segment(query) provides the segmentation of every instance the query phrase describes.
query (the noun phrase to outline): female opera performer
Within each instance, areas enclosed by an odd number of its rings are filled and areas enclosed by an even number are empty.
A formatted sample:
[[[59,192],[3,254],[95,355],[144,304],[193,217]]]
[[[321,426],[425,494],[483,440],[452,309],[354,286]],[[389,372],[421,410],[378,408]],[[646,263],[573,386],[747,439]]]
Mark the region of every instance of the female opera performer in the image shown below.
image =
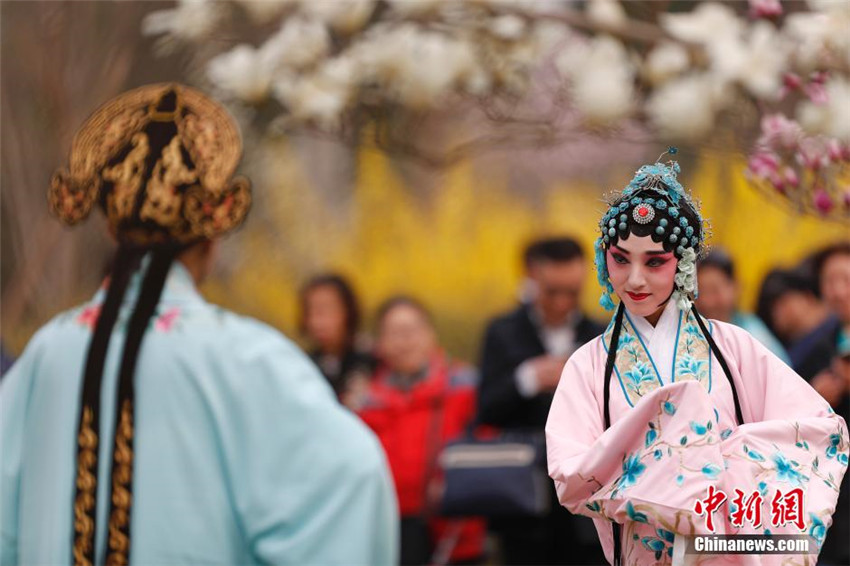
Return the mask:
[[[614,310],[613,293],[620,301],[607,331],[578,350],[568,361],[556,392],[546,427],[549,474],[555,482],[560,501],[570,511],[593,517],[608,562],[616,565],[675,564],[812,564],[831,524],[840,484],[848,464],[848,438],[846,424],[803,379],[743,330],[727,323],[701,318],[691,302],[697,291],[695,262],[705,251],[705,227],[696,205],[677,180],[678,163],[641,166],[630,184],[614,198],[599,225],[601,233],[596,243],[596,268],[604,290],[601,302],[608,310]],[[810,555],[700,555],[685,552],[690,536],[712,534],[808,534],[817,542]]]

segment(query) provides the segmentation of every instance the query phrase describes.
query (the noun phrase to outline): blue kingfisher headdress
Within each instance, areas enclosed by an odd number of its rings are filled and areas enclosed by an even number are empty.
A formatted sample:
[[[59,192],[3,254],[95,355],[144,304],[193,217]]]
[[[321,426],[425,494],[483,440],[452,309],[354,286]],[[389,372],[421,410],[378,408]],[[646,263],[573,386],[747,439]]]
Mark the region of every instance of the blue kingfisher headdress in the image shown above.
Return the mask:
[[[613,290],[607,269],[606,251],[620,239],[626,238],[633,233],[639,236],[649,236],[675,255],[678,260],[674,297],[682,310],[687,312],[696,293],[696,259],[704,254],[705,223],[694,200],[685,190],[677,178],[680,168],[677,162],[668,160],[667,164],[658,162],[642,166],[622,192],[614,194],[609,203],[609,208],[599,223],[600,234],[595,244],[595,258],[598,280],[603,289],[600,305],[611,311],[615,306],[612,298]],[[677,149],[671,147],[665,152],[675,156]]]

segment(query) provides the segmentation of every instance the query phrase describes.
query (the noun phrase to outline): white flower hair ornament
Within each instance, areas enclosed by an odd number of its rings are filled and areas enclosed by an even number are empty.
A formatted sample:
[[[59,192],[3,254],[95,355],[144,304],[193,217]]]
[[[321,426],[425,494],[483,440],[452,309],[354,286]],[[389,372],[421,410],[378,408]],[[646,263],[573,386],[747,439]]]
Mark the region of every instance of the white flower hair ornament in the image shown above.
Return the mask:
[[[595,260],[598,281],[603,288],[600,304],[607,310],[614,310],[613,290],[607,269],[606,253],[609,248],[630,235],[649,236],[667,251],[673,252],[678,261],[672,297],[680,310],[686,313],[691,309],[693,300],[697,295],[696,261],[706,253],[705,239],[707,228],[696,203],[677,180],[680,168],[677,162],[669,161],[665,164],[659,162],[641,167],[627,187],[609,199],[609,207],[599,223],[600,234],[595,244]],[[673,155],[678,151],[671,147],[666,153]]]

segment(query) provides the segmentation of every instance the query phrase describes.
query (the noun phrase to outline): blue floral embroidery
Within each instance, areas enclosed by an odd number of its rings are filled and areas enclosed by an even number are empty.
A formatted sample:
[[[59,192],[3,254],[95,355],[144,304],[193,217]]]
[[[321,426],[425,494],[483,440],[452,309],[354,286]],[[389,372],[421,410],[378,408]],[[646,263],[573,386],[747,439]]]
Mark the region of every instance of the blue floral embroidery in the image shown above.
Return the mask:
[[[818,542],[818,547],[821,547],[824,541],[827,529],[822,520],[813,513],[809,512],[810,522],[810,526],[807,533]]]
[[[684,476],[682,474],[678,474],[675,480],[677,485],[677,486],[681,487],[682,485],[684,480]]]
[[[776,479],[783,482],[789,483],[795,486],[801,486],[803,481],[808,481],[808,477],[802,474],[795,469],[796,462],[790,461],[781,453],[777,452],[773,457],[776,467],[777,474]]]
[[[672,544],[674,541],[675,536],[673,532],[668,531],[664,529],[658,528],[656,531],[660,538]]]
[[[637,453],[634,453],[625,459],[622,466],[623,473],[619,481],[619,488],[624,489],[636,483],[638,478],[646,469],[646,465],[641,462]]]
[[[645,441],[645,447],[648,447],[647,448],[654,442],[657,437],[657,432],[652,428],[651,428],[647,431]]]
[[[705,370],[706,360],[699,360],[689,355],[685,355],[677,362],[676,369],[677,374],[681,376],[692,375],[696,379],[702,377]]]
[[[706,434],[707,430],[706,426],[701,424],[694,421],[690,421],[690,427],[692,431],[701,436]]]
[[[663,408],[664,412],[671,416],[675,414],[676,410],[676,408],[674,404],[673,403],[669,401],[665,401],[663,405]]]
[[[704,465],[702,469],[702,473],[711,479],[716,479],[719,473],[722,471],[720,467],[713,463],[709,463]]]
[[[838,434],[831,434],[829,437],[830,442],[830,446],[826,450],[826,454],[827,458],[832,458],[836,456],[837,452],[837,448],[839,445],[842,437]]]
[[[648,364],[641,362],[636,363],[632,369],[623,375],[629,380],[629,386],[637,390],[643,382],[650,382],[654,381],[655,377],[654,373]]]
[[[636,511],[630,501],[626,503],[626,511],[629,518],[633,521],[643,523],[648,523],[648,518],[646,514]]]

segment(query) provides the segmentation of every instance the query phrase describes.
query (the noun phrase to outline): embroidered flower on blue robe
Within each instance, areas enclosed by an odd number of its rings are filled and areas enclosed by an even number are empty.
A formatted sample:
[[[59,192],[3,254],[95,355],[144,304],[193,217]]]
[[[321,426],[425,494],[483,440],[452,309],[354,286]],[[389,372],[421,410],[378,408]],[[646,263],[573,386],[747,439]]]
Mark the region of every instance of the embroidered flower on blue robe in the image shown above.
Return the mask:
[[[637,453],[634,453],[625,459],[622,466],[623,472],[619,482],[619,488],[624,489],[635,484],[638,478],[646,469],[646,465],[641,462]]]
[[[807,481],[809,478],[802,474],[795,469],[795,465],[800,465],[793,461],[789,461],[784,455],[778,452],[772,457],[776,465],[777,479],[779,481],[786,482],[796,486],[801,486],[802,481]]]

